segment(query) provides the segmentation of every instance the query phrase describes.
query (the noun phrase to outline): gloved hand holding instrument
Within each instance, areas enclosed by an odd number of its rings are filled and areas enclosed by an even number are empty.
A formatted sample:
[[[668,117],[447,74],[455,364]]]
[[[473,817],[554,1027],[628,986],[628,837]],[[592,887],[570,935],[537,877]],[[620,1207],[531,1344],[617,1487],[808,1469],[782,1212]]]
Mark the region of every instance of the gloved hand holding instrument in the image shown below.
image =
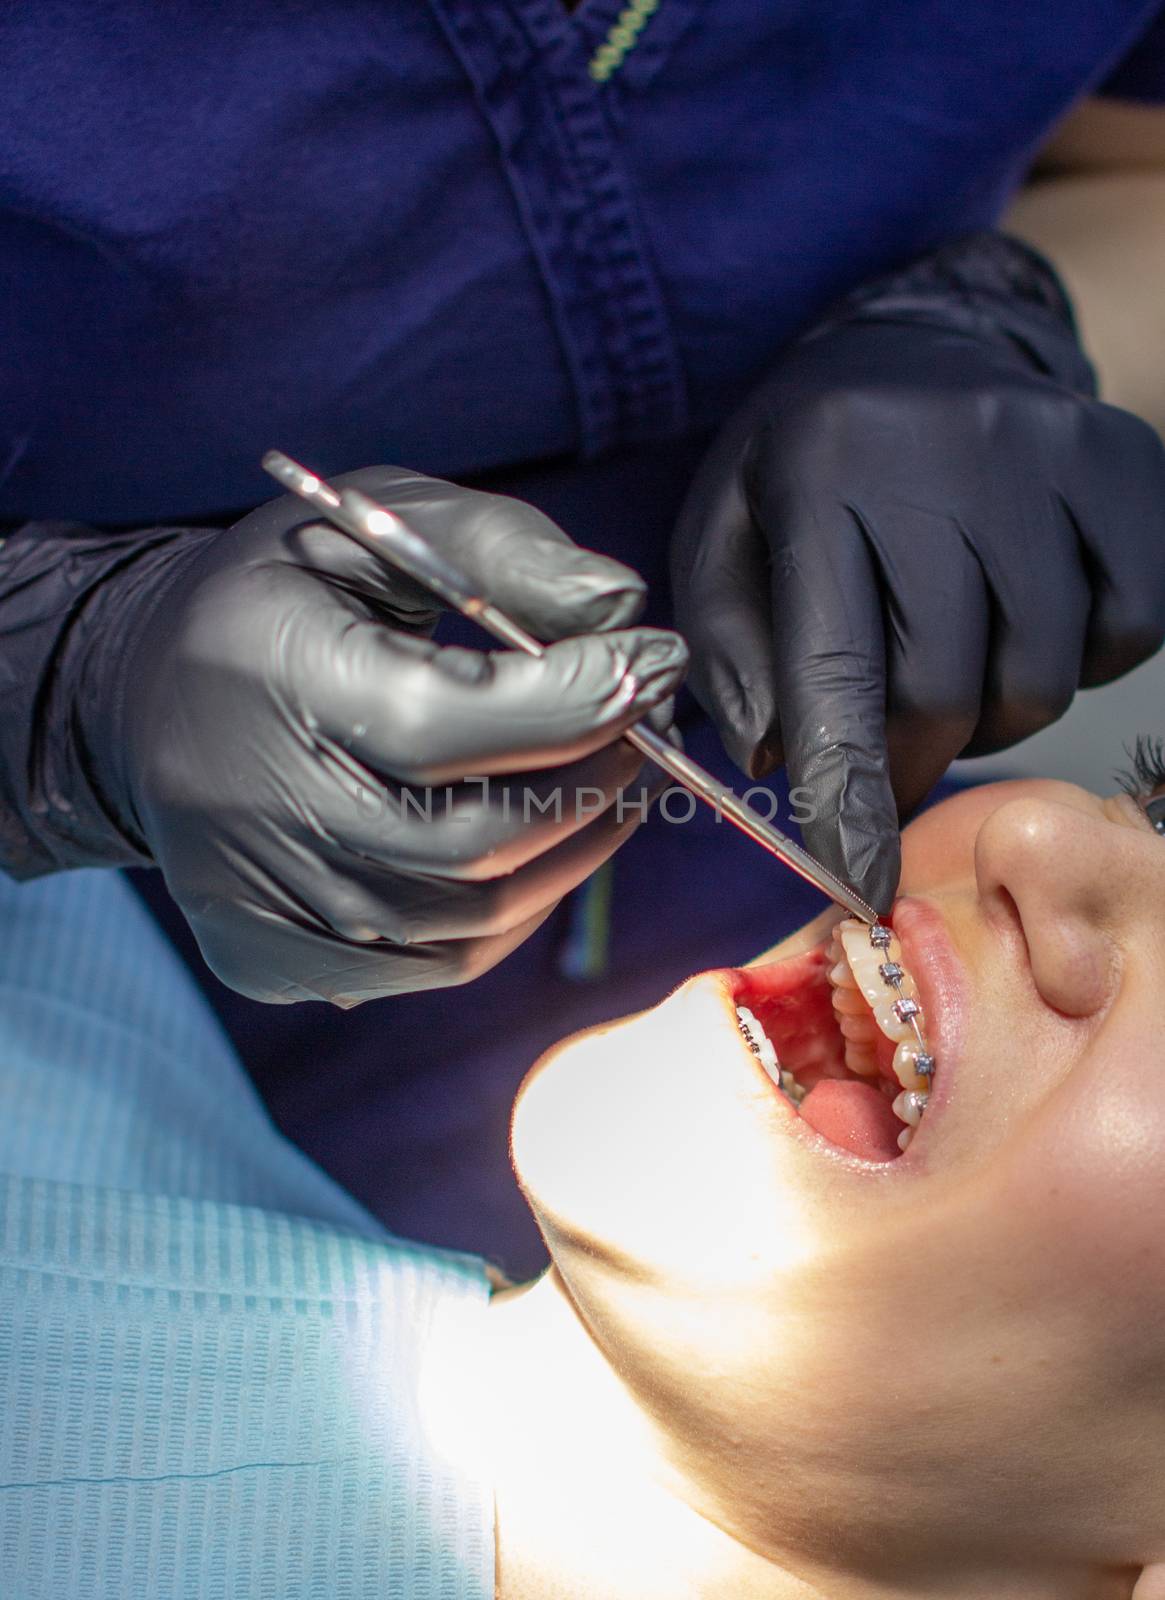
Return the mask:
[[[1064,712],[1078,687],[1105,683],[1146,659],[1165,638],[1165,448],[1141,419],[1099,401],[1066,296],[1046,261],[1015,239],[977,234],[852,294],[792,346],[714,444],[685,503],[672,550],[677,623],[692,648],[692,687],[716,721],[732,758],[755,778],[784,762],[817,816],[802,829],[808,847],[880,912],[887,910],[898,881],[898,819],[919,803],[955,756],[995,752],[1038,730]]]
[[[21,878],[64,866],[157,862],[215,972],[238,990],[266,1001],[325,999],[346,1006],[374,996],[464,981],[502,959],[632,831],[641,812],[614,804],[619,789],[634,784],[643,758],[618,735],[656,707],[664,721],[687,654],[675,634],[632,626],[643,602],[643,582],[621,564],[581,549],[529,505],[386,467],[341,478],[403,512],[437,549],[483,580],[517,620],[555,642],[539,658],[438,646],[429,637],[438,616],[431,595],[310,514],[292,495],[265,505],[228,530],[163,529],[117,538],[61,524],[27,528],[0,550],[0,659],[7,677],[0,745],[0,863]],[[439,786],[429,814],[422,793],[401,804],[402,790]]]

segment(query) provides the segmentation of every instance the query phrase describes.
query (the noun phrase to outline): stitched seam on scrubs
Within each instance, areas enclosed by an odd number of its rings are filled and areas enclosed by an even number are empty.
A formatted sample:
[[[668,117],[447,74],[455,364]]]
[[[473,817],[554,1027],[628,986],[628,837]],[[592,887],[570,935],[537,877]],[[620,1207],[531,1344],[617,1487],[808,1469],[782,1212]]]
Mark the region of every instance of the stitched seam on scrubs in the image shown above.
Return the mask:
[[[589,78],[585,48],[558,0],[430,0],[475,88],[478,102],[493,131],[527,236],[544,280],[578,403],[581,454],[591,457],[612,446],[674,435],[686,426],[688,414],[683,373],[663,299],[645,248],[630,187],[619,165],[596,84]]]
[[[630,4],[621,12],[616,22],[609,31],[604,42],[594,54],[588,65],[589,74],[594,81],[604,83],[621,67],[628,54],[634,49],[647,22],[659,8],[660,0],[631,0]]]

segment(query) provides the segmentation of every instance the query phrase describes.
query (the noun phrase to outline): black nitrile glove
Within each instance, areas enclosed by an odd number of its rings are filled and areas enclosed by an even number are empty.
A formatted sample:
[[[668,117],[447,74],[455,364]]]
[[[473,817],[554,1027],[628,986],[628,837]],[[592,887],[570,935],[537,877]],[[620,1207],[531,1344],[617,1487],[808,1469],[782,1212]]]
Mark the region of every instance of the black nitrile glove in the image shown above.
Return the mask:
[[[1165,448],[1144,421],[1096,400],[1093,374],[1078,344],[1070,306],[1049,266],[1025,246],[997,233],[972,236],[848,297],[821,324],[796,342],[717,441],[699,471],[679,522],[672,554],[677,620],[692,649],[692,683],[740,767],[759,778],[782,760],[818,819],[803,826],[808,847],[882,912],[888,909],[900,874],[897,816],[917,806],[954,757],[999,751],[1061,716],[1078,688],[1108,682],[1146,659],[1165,637]]]
[[[617,802],[617,790],[635,783],[642,759],[617,733],[656,706],[663,717],[687,655],[675,635],[631,626],[643,600],[643,582],[623,565],[579,548],[531,506],[386,467],[341,478],[391,505],[533,633],[558,640],[541,658],[437,646],[427,639],[437,617],[430,598],[289,496],[262,507],[229,530],[161,530],[125,537],[49,525],[15,534],[0,555],[0,862],[18,877],[85,863],[157,862],[213,970],[239,991],[272,1002],[322,998],[345,1006],[380,995],[466,981],[509,953],[637,824],[636,790]]]

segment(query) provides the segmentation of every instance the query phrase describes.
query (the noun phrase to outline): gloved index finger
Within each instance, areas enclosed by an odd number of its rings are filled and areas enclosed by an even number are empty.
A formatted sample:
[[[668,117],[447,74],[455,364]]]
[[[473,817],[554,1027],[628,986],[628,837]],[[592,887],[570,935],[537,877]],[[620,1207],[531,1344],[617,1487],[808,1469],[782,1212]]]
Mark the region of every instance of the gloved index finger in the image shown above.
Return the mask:
[[[883,615],[876,567],[859,527],[846,509],[835,507],[828,528],[817,515],[793,527],[783,520],[782,534],[774,539],[771,581],[776,691],[789,782],[799,813],[812,812],[801,827],[807,848],[881,913],[889,910],[901,871],[897,810],[891,786],[886,739],[886,659]]]
[[[647,591],[641,576],[616,560],[576,544],[548,517],[526,502],[391,468],[373,468],[332,479],[336,487],[353,486],[382,501],[473,583],[479,592],[540,639],[549,641],[575,634],[627,627],[641,614]]]

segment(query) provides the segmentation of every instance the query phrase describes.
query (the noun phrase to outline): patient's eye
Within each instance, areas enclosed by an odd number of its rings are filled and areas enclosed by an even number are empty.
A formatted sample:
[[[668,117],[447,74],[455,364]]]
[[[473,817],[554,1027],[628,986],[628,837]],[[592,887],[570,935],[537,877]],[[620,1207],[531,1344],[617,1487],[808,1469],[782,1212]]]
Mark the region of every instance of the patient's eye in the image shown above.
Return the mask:
[[[1121,786],[1139,804],[1147,819],[1157,832],[1165,836],[1165,739],[1140,733],[1131,749],[1126,746],[1126,752],[1132,767],[1123,770],[1116,775]]]
[[[1165,795],[1158,795],[1144,802],[1143,807],[1148,819],[1159,833],[1165,836]]]

